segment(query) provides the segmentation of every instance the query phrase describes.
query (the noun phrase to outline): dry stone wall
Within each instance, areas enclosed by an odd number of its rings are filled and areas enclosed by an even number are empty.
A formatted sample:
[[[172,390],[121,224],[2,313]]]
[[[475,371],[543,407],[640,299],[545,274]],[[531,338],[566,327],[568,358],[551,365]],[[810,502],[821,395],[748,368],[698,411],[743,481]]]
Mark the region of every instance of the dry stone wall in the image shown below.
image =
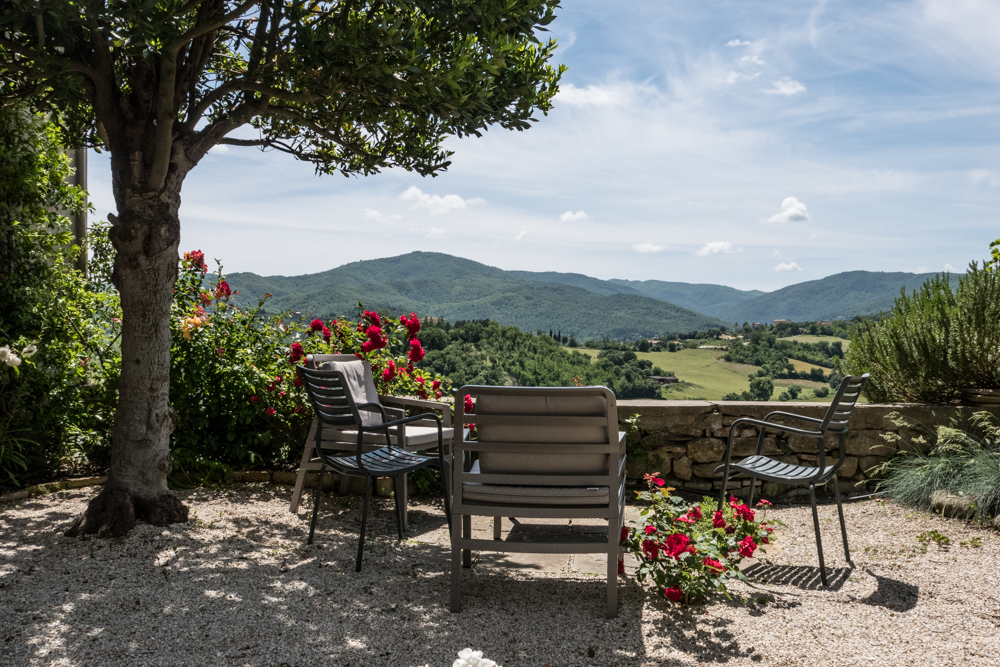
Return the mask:
[[[721,475],[716,476],[715,469],[723,463],[730,426],[740,417],[762,419],[771,412],[782,411],[818,418],[824,417],[828,405],[816,403],[622,400],[618,404],[618,416],[623,431],[625,420],[639,413],[639,433],[630,437],[627,476],[631,482],[639,482],[645,473],[658,472],[673,486],[715,494],[721,487]],[[948,405],[892,404],[858,404],[852,416],[846,446],[846,457],[838,473],[841,491],[860,492],[872,486],[878,476],[873,469],[897,452],[899,447],[913,447],[910,428],[896,425],[889,415],[895,413],[913,422],[931,426],[950,423],[952,419],[967,420],[977,408]],[[818,440],[801,436],[767,432],[761,453],[792,464],[817,465]],[[753,427],[737,428],[732,457],[734,461],[756,453],[757,433]],[[758,482],[755,496],[768,498],[793,497],[808,493],[806,488]],[[828,464],[834,462],[838,453],[838,437],[830,435],[824,442]],[[737,495],[746,495],[750,480],[730,482],[730,489]],[[803,427],[803,422],[775,420],[789,425]]]

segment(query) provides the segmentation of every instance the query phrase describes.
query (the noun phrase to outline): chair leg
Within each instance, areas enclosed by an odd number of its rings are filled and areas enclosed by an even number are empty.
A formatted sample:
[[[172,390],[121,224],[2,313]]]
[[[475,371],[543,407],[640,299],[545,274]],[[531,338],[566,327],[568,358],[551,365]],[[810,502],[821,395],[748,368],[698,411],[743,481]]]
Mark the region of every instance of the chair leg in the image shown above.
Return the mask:
[[[362,563],[364,544],[366,529],[367,517],[373,483],[371,477],[365,475],[365,493],[358,551],[356,566],[356,572],[360,572],[362,568]]]
[[[726,495],[728,480],[728,466],[724,473],[724,475],[718,503],[717,510],[722,510],[725,505],[726,499]]]
[[[462,536],[463,540],[467,540],[471,539],[471,527],[472,515],[462,515]],[[462,563],[464,568],[471,568],[471,549],[463,549],[462,554]]]
[[[493,536],[494,540],[501,540],[502,534],[502,518],[501,516],[494,517],[493,532]]]
[[[607,583],[607,597],[606,618],[613,618],[617,616],[618,603],[617,598],[618,570],[618,559],[620,555],[620,530],[616,519],[609,519],[608,526]]]
[[[318,481],[315,494],[314,508],[310,523],[310,529],[307,544],[311,545],[313,542],[316,524],[320,507],[323,484],[323,478],[325,471],[325,463],[320,469]]]
[[[409,529],[408,520],[408,475],[404,473],[401,477],[401,481],[400,485],[401,489],[400,493],[401,497],[402,513],[402,528],[404,532]]]
[[[461,611],[461,582],[462,560],[462,552],[460,543],[458,538],[453,533],[451,541],[452,543],[451,566],[450,608],[453,613]],[[460,517],[464,520],[465,517]]]
[[[810,485],[809,489],[817,547],[819,564],[822,582],[824,586],[828,586],[826,574],[821,540],[820,527],[816,502],[815,485]]]
[[[347,475],[341,473],[340,484],[338,491],[338,495],[344,496],[348,495],[354,476]]]
[[[754,491],[754,487],[756,479],[755,477],[751,475],[750,478],[749,494],[748,497],[747,505],[752,508],[753,506]]]
[[[449,480],[444,470],[441,470],[441,477],[444,494],[444,500],[446,519],[448,525],[450,538],[453,540],[454,533],[452,528],[453,524],[453,518],[451,512],[451,503],[450,496],[451,490],[449,486]]]
[[[851,559],[848,545],[848,541],[844,516],[837,477],[835,474],[833,479],[841,530],[844,550],[846,560],[849,565],[853,566]]]
[[[314,450],[313,442],[314,438],[314,431],[311,431],[306,443],[298,472],[290,504],[290,512],[297,513],[304,487],[304,484],[307,472],[307,466],[311,461]],[[312,428],[315,429],[315,423]]]
[[[402,496],[401,490],[403,486],[403,475],[398,475],[393,478],[394,486],[394,496],[398,535],[398,538],[401,542],[404,538],[403,531],[403,517],[404,513],[403,504],[404,500]]]

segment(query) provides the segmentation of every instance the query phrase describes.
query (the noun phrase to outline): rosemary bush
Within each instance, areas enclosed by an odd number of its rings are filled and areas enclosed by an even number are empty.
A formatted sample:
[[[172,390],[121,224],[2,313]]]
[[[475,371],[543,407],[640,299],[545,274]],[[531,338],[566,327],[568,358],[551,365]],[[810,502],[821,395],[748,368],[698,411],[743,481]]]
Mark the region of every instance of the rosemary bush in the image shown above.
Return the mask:
[[[1000,389],[1000,273],[972,262],[967,273],[959,278],[957,289],[953,289],[948,275],[938,275],[910,295],[902,292],[889,313],[865,320],[857,326],[851,337],[851,344],[843,365],[852,374],[871,373],[865,393],[873,402],[899,402],[947,403],[959,400],[961,388]]]

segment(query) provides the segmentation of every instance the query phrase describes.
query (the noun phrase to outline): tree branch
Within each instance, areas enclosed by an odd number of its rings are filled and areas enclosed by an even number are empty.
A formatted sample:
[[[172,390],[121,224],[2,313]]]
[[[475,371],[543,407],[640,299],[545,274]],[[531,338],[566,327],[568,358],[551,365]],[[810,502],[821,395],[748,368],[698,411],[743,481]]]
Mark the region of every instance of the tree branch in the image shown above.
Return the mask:
[[[270,140],[262,139],[255,140],[239,139],[224,137],[217,142],[217,145],[228,145],[246,147],[266,146],[271,144]]]
[[[206,34],[224,26],[230,22],[240,17],[249,9],[261,0],[245,0],[241,5],[231,12],[211,21],[206,22],[205,24],[197,25],[173,42],[166,46],[165,50],[175,52],[183,45],[202,35]]]
[[[176,70],[176,64],[173,53],[165,53],[160,56],[160,66],[159,87],[157,99],[157,111],[153,150],[153,158],[147,183],[148,187],[158,192],[164,185],[169,168],[173,139],[173,134]]]

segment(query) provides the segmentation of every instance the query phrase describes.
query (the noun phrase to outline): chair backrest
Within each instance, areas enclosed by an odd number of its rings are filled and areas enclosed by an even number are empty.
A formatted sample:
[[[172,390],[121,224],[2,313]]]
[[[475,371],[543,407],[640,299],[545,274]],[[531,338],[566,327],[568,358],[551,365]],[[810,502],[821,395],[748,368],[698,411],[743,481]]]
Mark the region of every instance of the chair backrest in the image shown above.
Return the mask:
[[[366,403],[380,403],[370,364],[366,361],[351,355],[309,355],[306,362],[315,366],[317,370],[338,371],[343,375],[347,391],[349,391],[355,405]],[[360,417],[365,425],[372,425],[382,423],[381,415],[377,412],[367,411],[360,411]]]
[[[362,419],[349,390],[343,373],[336,370],[312,369],[297,365],[296,371],[303,384],[317,417],[322,423],[337,426],[357,426]]]
[[[849,418],[865,384],[870,375],[866,373],[860,376],[848,376],[844,378],[829,408],[820,428],[821,431],[842,432],[847,432]]]
[[[609,476],[618,462],[618,456],[611,456],[618,448],[617,409],[614,394],[604,387],[494,387],[468,386],[459,390],[456,395],[456,421],[462,424],[473,423],[477,425],[478,443],[463,443],[467,449],[479,451],[480,472],[484,474]],[[467,392],[476,397],[475,414],[464,415],[464,397]]]

